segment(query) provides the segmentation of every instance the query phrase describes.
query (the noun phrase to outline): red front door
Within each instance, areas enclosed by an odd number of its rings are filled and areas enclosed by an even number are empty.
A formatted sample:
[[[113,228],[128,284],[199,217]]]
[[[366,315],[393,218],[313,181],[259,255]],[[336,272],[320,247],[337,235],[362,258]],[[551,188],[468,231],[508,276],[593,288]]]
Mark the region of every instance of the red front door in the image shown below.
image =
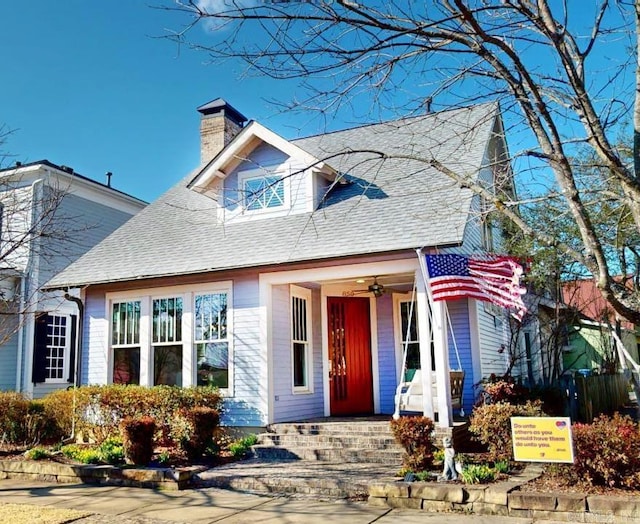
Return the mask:
[[[328,323],[330,379],[330,412],[332,416],[353,415],[365,415],[373,413],[373,388],[371,362],[370,321],[369,298],[335,297],[328,297]]]

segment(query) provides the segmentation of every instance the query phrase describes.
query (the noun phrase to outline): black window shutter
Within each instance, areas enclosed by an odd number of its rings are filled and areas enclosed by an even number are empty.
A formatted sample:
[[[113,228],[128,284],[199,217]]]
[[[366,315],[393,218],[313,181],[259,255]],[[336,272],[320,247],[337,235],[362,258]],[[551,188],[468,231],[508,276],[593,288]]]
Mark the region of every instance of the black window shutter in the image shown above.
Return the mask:
[[[68,346],[70,351],[69,360],[69,370],[68,383],[74,383],[75,371],[75,362],[77,339],[77,315],[70,315],[70,337]]]
[[[46,377],[47,353],[47,343],[48,339],[47,334],[47,325],[51,319],[50,315],[42,313],[37,315],[35,320],[34,341],[32,376],[32,381],[35,383],[41,383],[45,381]]]

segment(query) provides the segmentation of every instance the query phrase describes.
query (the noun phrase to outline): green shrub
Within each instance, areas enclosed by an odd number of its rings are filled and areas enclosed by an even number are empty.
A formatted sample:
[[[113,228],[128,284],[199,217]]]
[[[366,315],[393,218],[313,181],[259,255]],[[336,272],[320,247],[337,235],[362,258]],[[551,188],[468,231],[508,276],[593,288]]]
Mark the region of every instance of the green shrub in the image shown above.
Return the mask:
[[[465,484],[474,484],[491,482],[495,479],[496,471],[492,468],[486,465],[471,464],[464,466],[460,475]]]
[[[78,444],[69,444],[61,448],[61,451],[64,456],[72,460],[85,464],[99,464],[103,462],[102,452],[96,447]]]
[[[111,437],[119,437],[119,422],[126,417],[137,417],[148,415],[155,419],[160,443],[166,443],[169,438],[172,423],[178,410],[201,406],[206,406],[216,409],[220,408],[222,399],[217,389],[205,387],[182,388],[174,386],[162,386],[148,387],[133,385],[106,385],[104,386],[87,386],[54,392],[43,399],[44,409],[48,419],[52,420],[57,432],[64,436],[70,436],[75,422],[75,431],[99,443]]]
[[[103,462],[110,464],[120,464],[125,462],[124,446],[122,440],[118,438],[107,438],[98,448],[102,455]]]
[[[120,429],[122,436],[125,458],[127,462],[132,464],[147,465],[151,460],[153,453],[153,441],[156,428],[155,420],[149,416],[144,416],[139,418],[125,417],[120,424]]]
[[[516,405],[505,402],[500,402],[493,404],[487,404],[476,407],[472,413],[470,420],[469,431],[474,435],[474,439],[486,445],[492,460],[513,459],[510,418],[516,416],[544,416],[540,401],[528,401],[522,405]]]
[[[613,417],[602,415],[596,418],[592,424],[583,424],[577,423],[573,425],[574,457],[574,464],[561,469],[570,482],[585,481],[595,486],[605,486],[635,489],[640,488],[640,430],[637,423],[627,416],[622,416],[616,413]]]
[[[0,442],[17,445],[32,444],[47,438],[47,429],[50,425],[47,420],[43,405],[40,401],[29,400],[21,394],[14,392],[0,392]]]
[[[249,452],[252,446],[256,444],[258,439],[256,435],[249,435],[245,437],[233,442],[229,444],[228,448],[231,453],[233,457],[240,458],[246,456]]]
[[[186,453],[191,460],[197,460],[201,458],[207,449],[213,445],[215,434],[219,424],[219,415],[218,411],[212,408],[204,406],[197,406],[179,410],[174,418],[171,430],[171,436],[179,448]]]
[[[404,448],[405,452],[403,459],[403,468],[413,472],[417,472],[429,469],[433,463],[434,446],[432,440],[432,435],[434,428],[434,423],[429,417],[402,417],[391,421],[391,428],[397,442]]]
[[[494,468],[497,473],[503,474],[507,474],[510,468],[510,465],[508,460],[499,460],[494,463]]]
[[[39,447],[35,447],[25,452],[25,457],[30,460],[41,460],[45,459],[50,458],[51,454],[45,448]]]

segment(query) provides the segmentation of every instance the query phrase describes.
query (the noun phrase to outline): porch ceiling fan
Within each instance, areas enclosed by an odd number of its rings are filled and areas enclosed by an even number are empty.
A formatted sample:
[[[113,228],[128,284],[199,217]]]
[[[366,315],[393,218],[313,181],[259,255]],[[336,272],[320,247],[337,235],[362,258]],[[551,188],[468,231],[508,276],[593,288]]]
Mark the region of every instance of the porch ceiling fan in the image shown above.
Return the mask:
[[[368,286],[366,290],[354,291],[354,294],[367,293],[371,293],[377,298],[381,297],[385,293],[391,291],[396,291],[389,286],[386,286],[378,282],[378,277],[374,275],[373,279],[373,283]]]

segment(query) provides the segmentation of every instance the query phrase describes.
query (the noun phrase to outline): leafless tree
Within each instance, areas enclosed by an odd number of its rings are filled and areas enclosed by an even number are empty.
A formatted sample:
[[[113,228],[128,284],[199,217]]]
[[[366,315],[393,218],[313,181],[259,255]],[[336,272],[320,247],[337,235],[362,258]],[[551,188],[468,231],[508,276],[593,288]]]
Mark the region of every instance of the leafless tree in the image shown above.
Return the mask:
[[[175,41],[206,51],[215,59],[241,58],[247,63],[247,71],[277,79],[301,79],[306,97],[289,102],[299,108],[314,107],[329,115],[341,105],[367,102],[367,115],[375,108],[396,111],[405,115],[425,110],[424,106],[443,108],[499,99],[507,130],[517,171],[529,184],[547,184],[544,191],[519,186],[520,201],[508,194],[497,194],[431,158],[424,161],[493,202],[494,208],[518,226],[525,234],[560,249],[592,274],[604,298],[619,315],[640,324],[640,303],[637,287],[632,290],[613,279],[623,268],[613,262],[593,220],[591,204],[605,197],[627,228],[640,233],[640,183],[636,174],[640,168],[640,77],[637,52],[640,21],[640,0],[557,1],[539,0],[454,0],[363,2],[351,0],[284,1],[220,0],[178,0],[162,7],[180,12],[186,25],[170,35]],[[524,219],[518,211],[519,206],[543,195],[554,200],[557,208],[574,222],[580,242],[564,242]],[[588,148],[599,168],[607,171],[607,187],[596,196],[578,179],[572,159],[577,147]],[[634,152],[631,164],[617,149],[615,137],[632,114]]]

